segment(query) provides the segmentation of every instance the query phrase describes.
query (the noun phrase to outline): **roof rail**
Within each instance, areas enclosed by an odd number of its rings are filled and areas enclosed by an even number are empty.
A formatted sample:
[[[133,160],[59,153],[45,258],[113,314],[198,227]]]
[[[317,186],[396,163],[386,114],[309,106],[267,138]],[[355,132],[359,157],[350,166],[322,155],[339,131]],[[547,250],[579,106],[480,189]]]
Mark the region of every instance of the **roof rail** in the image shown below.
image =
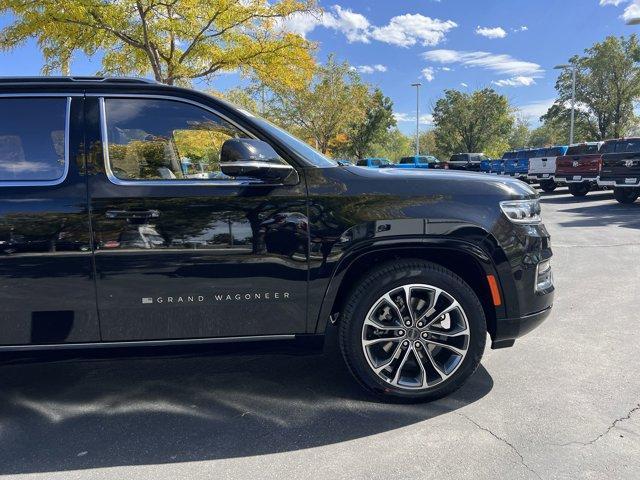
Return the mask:
[[[131,77],[112,77],[90,76],[4,76],[0,76],[0,83],[56,83],[89,82],[112,83],[131,83],[154,84],[159,83],[154,80],[145,78]]]

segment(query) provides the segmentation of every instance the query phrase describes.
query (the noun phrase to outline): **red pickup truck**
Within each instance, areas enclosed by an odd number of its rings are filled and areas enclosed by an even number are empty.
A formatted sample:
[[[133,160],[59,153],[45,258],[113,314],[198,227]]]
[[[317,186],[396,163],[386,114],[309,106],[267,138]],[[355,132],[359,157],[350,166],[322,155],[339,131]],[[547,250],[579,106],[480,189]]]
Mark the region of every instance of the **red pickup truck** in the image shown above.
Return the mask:
[[[597,187],[597,181],[600,174],[602,159],[601,148],[604,142],[588,142],[570,145],[565,156],[557,157],[556,164],[555,181],[558,183],[567,183],[570,193],[575,196],[584,196],[591,190]]]

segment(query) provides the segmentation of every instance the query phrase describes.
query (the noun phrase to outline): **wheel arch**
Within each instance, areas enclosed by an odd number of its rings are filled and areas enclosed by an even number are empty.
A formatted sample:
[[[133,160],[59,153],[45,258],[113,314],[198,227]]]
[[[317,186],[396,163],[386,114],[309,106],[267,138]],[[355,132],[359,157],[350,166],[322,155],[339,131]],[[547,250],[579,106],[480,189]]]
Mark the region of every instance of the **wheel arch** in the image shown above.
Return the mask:
[[[447,268],[462,278],[476,293],[483,307],[487,323],[487,328],[492,338],[495,331],[496,319],[504,315],[504,295],[500,280],[490,256],[476,245],[462,240],[434,239],[430,241],[415,243],[400,243],[393,245],[377,245],[351,254],[340,262],[327,288],[320,310],[316,325],[316,333],[321,333],[325,331],[330,316],[339,319],[339,313],[352,288],[353,282],[381,263],[402,259],[416,259],[429,261]],[[493,275],[496,279],[503,305],[494,306],[491,292],[486,275]]]

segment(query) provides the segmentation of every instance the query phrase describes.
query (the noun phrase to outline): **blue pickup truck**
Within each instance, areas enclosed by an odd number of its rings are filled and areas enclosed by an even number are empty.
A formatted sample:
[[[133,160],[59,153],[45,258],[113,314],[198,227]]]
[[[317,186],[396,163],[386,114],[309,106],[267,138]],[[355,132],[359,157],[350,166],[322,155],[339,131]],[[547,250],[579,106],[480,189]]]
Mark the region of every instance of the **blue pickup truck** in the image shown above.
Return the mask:
[[[446,163],[441,161],[435,157],[431,155],[420,155],[418,156],[414,156],[404,157],[400,159],[397,165],[394,166],[397,168],[422,168],[443,169],[447,169],[448,167]]]
[[[355,165],[371,168],[385,168],[393,166],[389,160],[385,158],[368,157],[370,158],[364,158],[357,161]]]
[[[503,157],[504,163],[504,174],[527,181],[527,177],[529,168],[529,160],[534,157],[538,156],[538,154],[542,149],[524,149],[504,153]]]

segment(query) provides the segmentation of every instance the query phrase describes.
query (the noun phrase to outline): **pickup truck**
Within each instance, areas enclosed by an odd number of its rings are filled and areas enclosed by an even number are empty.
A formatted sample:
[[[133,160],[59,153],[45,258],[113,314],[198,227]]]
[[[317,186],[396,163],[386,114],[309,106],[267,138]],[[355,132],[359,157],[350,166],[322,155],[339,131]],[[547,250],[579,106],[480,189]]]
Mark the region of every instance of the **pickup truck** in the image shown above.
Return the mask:
[[[484,173],[490,173],[491,169],[492,160],[490,159],[485,159],[480,161],[480,171]]]
[[[625,138],[606,141],[601,148],[602,158],[602,165],[600,175],[598,182],[599,185],[614,188],[614,197],[620,203],[633,203],[640,195],[640,137],[636,138]]]
[[[556,158],[563,155],[567,152],[568,146],[553,146],[536,150],[534,155],[529,161],[527,177],[530,181],[539,183],[541,189],[546,192],[551,192],[557,187],[557,183],[554,178],[556,167]]]
[[[538,149],[525,149],[521,150],[517,150],[512,152],[507,152],[503,158],[505,160],[504,173],[506,175],[517,178],[524,181],[528,181],[527,177],[529,169],[529,159],[537,155]]]
[[[556,163],[555,181],[558,183],[564,183],[568,185],[569,191],[572,195],[577,197],[584,196],[590,191],[598,187],[597,183],[600,173],[602,159],[601,148],[604,142],[586,142],[584,143],[572,144],[567,150],[566,154],[557,158]]]
[[[301,348],[303,353],[318,353],[325,343],[336,345],[328,351],[342,355],[350,372],[372,397],[396,403],[434,400],[450,394],[465,383],[478,368],[489,335],[493,348],[509,347],[549,316],[554,297],[550,236],[542,221],[539,194],[521,182],[459,172],[342,166],[266,120],[207,94],[139,79],[30,77],[0,79],[0,117],[0,353],[98,349],[113,357],[130,348],[162,352],[167,346],[241,352],[251,345],[279,349],[286,345]],[[184,173],[179,158],[200,158],[206,177],[193,178]],[[514,353],[513,370],[523,363],[522,350]],[[228,377],[230,382],[242,382],[240,367]]]
[[[451,156],[448,162],[448,168],[452,170],[458,170],[479,172],[481,161],[488,159],[484,153],[459,153]]]
[[[434,156],[430,155],[420,155],[418,156],[414,156],[404,157],[399,160],[398,164],[392,166],[396,168],[422,168],[441,169],[445,169],[449,168],[447,164],[443,162]]]
[[[384,168],[393,166],[389,160],[385,158],[366,158],[357,160],[356,165],[358,166],[362,166],[370,168]]]
[[[502,159],[497,159],[491,161],[489,173],[491,174],[500,175],[504,174],[504,160]]]

